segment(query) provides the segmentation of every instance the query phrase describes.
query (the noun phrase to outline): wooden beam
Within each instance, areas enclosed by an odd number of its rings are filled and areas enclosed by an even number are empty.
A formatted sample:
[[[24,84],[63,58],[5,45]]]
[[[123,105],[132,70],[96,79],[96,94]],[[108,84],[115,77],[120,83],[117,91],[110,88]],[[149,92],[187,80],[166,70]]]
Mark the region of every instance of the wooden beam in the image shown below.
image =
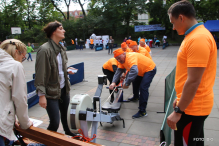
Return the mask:
[[[38,142],[46,145],[59,146],[82,146],[80,145],[87,146],[102,146],[102,145],[94,143],[89,142],[89,143],[67,137],[66,135],[60,133],[47,130],[36,127],[31,126],[30,128],[26,130],[20,129],[15,128],[22,136]]]

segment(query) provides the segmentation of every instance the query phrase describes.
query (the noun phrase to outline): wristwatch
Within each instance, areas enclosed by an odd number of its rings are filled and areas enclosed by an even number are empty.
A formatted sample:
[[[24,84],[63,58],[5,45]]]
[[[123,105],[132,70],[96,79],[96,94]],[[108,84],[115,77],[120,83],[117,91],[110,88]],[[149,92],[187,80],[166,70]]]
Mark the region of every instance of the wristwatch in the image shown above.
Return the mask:
[[[182,114],[183,112],[183,110],[182,112],[178,106],[175,106],[174,110],[177,114],[178,113]]]
[[[129,84],[127,83],[124,84],[127,86],[129,86]]]

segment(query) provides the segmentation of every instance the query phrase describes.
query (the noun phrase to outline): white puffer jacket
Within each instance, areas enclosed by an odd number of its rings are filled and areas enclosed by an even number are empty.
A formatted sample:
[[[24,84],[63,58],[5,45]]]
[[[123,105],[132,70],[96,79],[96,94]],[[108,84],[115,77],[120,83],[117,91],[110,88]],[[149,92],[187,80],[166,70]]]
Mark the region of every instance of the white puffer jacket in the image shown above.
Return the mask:
[[[28,114],[27,95],[27,90],[25,78],[24,71],[22,64],[19,62],[14,60],[11,55],[10,55],[6,52],[4,50],[0,49],[0,135],[7,138],[11,140],[16,140],[16,138],[13,131],[13,128],[15,120],[15,115],[16,115],[18,119],[22,129],[26,129],[30,127]]]

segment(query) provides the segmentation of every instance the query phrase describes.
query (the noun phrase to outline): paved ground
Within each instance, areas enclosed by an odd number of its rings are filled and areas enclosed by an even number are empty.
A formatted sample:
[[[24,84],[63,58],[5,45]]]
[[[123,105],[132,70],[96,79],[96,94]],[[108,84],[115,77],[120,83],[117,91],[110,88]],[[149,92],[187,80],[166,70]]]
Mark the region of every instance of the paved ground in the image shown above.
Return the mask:
[[[97,136],[97,143],[102,144],[108,146],[126,146],[137,145],[150,146],[159,145],[159,134],[160,128],[165,114],[157,114],[157,112],[163,111],[164,97],[164,82],[165,78],[172,70],[176,64],[176,55],[179,48],[171,46],[163,50],[160,48],[152,48],[152,57],[157,67],[157,73],[150,87],[149,92],[150,94],[147,109],[148,116],[140,119],[131,119],[132,115],[138,111],[138,102],[123,103],[120,112],[121,117],[125,119],[125,128],[122,127],[122,122],[118,121],[113,123],[114,124],[103,123],[103,127],[99,126]],[[83,93],[87,93],[92,97],[96,91],[97,83],[97,75],[103,74],[102,71],[102,65],[110,58],[114,55],[108,55],[108,52],[105,50],[96,52],[92,50],[75,50],[73,51],[68,51],[67,53],[69,60],[68,65],[84,62],[85,66],[85,79],[89,82],[83,82],[76,84],[71,87],[71,97],[76,94]],[[219,133],[219,81],[219,71],[217,71],[217,75],[215,84],[214,89],[215,96],[214,100],[214,104],[212,112],[208,118],[205,123],[205,134],[206,140],[205,145],[213,146],[218,145],[219,141],[218,137]],[[46,129],[48,125],[49,121],[46,110],[42,108],[37,104],[29,110],[29,117],[41,120],[45,122],[38,127]],[[32,54],[34,61],[25,61],[23,64],[25,69],[26,75],[26,80],[28,81],[32,79],[32,75],[35,71],[34,72],[35,58],[36,54]],[[124,90],[124,98],[126,99],[132,96],[132,87],[129,87],[129,89]],[[107,89],[103,88],[102,95],[103,100],[109,96],[109,93]],[[60,125],[58,132],[63,133],[62,125]]]

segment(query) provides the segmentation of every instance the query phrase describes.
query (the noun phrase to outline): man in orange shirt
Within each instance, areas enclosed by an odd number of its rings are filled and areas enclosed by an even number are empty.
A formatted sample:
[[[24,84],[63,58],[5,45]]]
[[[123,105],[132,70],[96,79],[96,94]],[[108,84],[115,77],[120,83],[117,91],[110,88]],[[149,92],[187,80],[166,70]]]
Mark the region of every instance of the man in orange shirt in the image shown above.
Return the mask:
[[[213,86],[215,81],[217,62],[217,50],[215,42],[213,37],[209,31],[204,27],[203,23],[198,23],[195,17],[195,10],[193,6],[190,2],[183,0],[175,3],[169,8],[168,13],[170,21],[173,25],[173,30],[177,31],[179,35],[186,35],[179,49],[177,56],[177,60],[175,80],[175,88],[177,97],[173,104],[174,110],[167,118],[167,124],[174,130],[174,135],[175,139],[174,144],[176,146],[181,146],[185,145],[192,146],[204,146],[204,128],[203,130],[205,120],[211,112],[213,105],[213,97],[214,99]]]
[[[127,45],[126,42],[123,42],[121,45],[122,50],[125,52],[131,52],[131,51]]]
[[[94,45],[94,41],[91,37],[90,39],[90,48],[93,49]]]
[[[145,39],[141,39],[139,43],[139,46],[145,48],[148,52],[148,54],[149,52],[151,56],[151,51],[149,46],[145,43]]]
[[[108,80],[109,80],[110,84],[112,83],[112,80],[115,73],[117,69],[118,63],[118,61],[114,58],[109,59],[107,62],[105,62],[102,68],[104,75],[106,75]],[[112,93],[110,102],[113,102],[114,100],[114,93],[113,95]],[[113,90],[111,90],[109,89],[110,94],[111,94]],[[116,84],[116,85],[119,84],[119,80]]]
[[[133,52],[141,53],[143,55],[151,59],[152,59],[150,55],[146,49],[142,47],[138,46],[137,42],[136,41],[132,41],[129,45],[129,46]]]
[[[120,75],[124,72],[125,68],[129,73],[126,78],[125,82],[123,86],[124,89],[127,89],[131,83],[132,81],[133,87],[134,98],[139,98],[139,110],[136,114],[132,116],[133,120],[135,118],[139,118],[145,116],[147,116],[146,108],[149,94],[148,90],[156,72],[156,66],[154,62],[152,60],[145,56],[139,53],[132,52],[130,53],[125,53],[121,48],[114,51],[114,56],[119,63],[118,64],[118,68],[113,78],[112,84],[108,87],[112,90],[116,85],[116,82],[120,79]],[[139,96],[139,87],[140,89],[140,99]]]

